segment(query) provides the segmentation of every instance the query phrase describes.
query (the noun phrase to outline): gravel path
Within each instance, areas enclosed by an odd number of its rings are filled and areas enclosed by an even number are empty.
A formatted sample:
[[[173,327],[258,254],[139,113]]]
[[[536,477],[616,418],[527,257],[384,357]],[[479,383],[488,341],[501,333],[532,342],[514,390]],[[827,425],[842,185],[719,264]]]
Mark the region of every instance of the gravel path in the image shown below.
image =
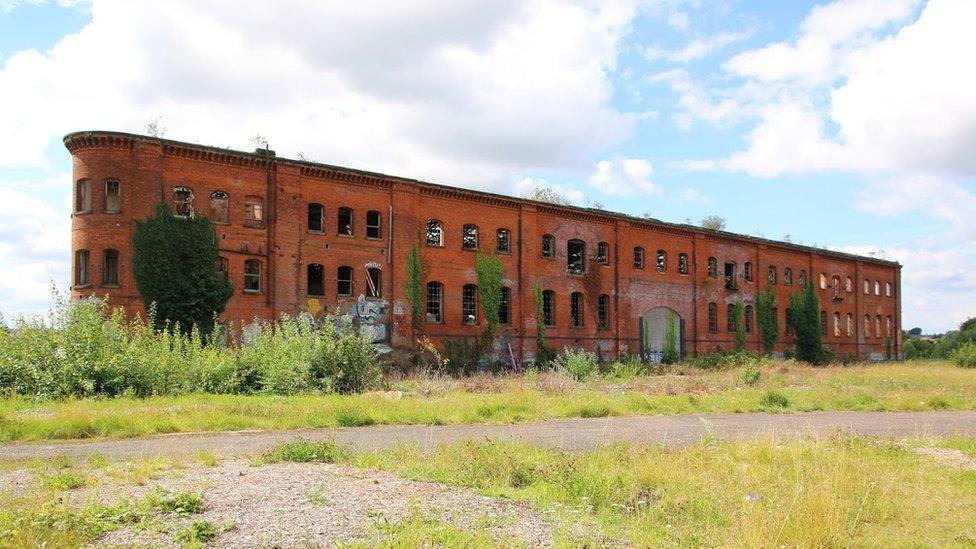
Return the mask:
[[[314,439],[333,436],[342,444],[358,450],[388,448],[400,443],[416,444],[427,450],[440,444],[472,439],[515,440],[578,451],[618,442],[658,444],[677,446],[696,442],[707,436],[723,439],[742,439],[760,436],[802,436],[825,437],[839,432],[882,438],[938,438],[956,435],[976,437],[976,411],[935,411],[931,412],[817,412],[786,414],[757,413],[560,419],[529,423],[500,425],[382,426],[334,429],[184,433],[111,441],[47,443],[17,443],[0,445],[0,459],[50,458],[62,455],[80,457],[96,452],[115,459],[145,456],[192,456],[203,449],[223,457],[245,456],[263,452],[283,442],[299,437]]]

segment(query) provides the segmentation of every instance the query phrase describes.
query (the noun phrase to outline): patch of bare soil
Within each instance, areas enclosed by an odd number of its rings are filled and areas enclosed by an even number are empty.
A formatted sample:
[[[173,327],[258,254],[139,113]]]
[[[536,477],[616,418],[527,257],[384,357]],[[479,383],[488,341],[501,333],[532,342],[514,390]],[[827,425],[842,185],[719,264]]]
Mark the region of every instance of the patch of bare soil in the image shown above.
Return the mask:
[[[929,456],[935,459],[939,463],[945,466],[955,468],[976,470],[976,460],[959,450],[955,449],[936,447],[918,447],[914,450],[920,454]]]
[[[464,489],[436,483],[407,480],[388,473],[326,464],[285,463],[253,467],[242,461],[223,461],[214,467],[192,466],[181,470],[178,475],[154,480],[144,486],[127,486],[128,493],[120,493],[117,486],[106,488],[112,499],[123,497],[138,498],[156,486],[172,491],[203,492],[204,512],[183,518],[173,517],[149,525],[129,526],[104,534],[95,544],[99,546],[144,546],[165,547],[178,546],[175,535],[194,521],[205,520],[213,524],[219,534],[210,545],[234,547],[329,547],[348,542],[369,542],[379,540],[377,524],[395,524],[419,512],[424,518],[437,519],[461,529],[487,525],[496,541],[517,546],[548,547],[552,545],[551,529],[540,512],[528,505],[499,498],[486,497]]]

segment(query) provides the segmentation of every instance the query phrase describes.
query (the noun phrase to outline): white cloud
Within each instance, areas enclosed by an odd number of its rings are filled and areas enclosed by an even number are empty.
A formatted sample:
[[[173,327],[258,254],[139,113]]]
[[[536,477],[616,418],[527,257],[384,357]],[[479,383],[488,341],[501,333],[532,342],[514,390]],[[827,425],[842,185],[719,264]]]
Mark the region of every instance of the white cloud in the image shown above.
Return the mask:
[[[604,193],[614,195],[653,194],[661,194],[662,189],[651,180],[653,169],[652,164],[644,159],[632,159],[621,157],[616,157],[610,160],[598,161],[595,172],[589,177],[589,185],[594,188]]]
[[[686,12],[674,11],[668,17],[667,22],[669,26],[677,30],[683,31],[688,29],[690,25],[690,18]]]
[[[658,47],[649,47],[644,49],[644,55],[649,59],[664,59],[676,63],[686,63],[700,59],[729,45],[748,38],[749,33],[724,33],[708,37],[694,39],[685,46],[676,50],[668,50]]]
[[[685,202],[699,204],[704,204],[710,202],[710,199],[704,195],[697,189],[689,187],[685,187],[678,190],[678,195],[681,200]]]

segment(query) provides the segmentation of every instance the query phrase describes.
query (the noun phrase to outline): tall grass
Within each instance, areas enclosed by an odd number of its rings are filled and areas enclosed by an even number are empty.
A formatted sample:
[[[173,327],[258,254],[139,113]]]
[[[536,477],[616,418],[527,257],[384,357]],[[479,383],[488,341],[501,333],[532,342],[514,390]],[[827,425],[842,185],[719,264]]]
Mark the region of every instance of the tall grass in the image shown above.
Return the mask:
[[[253,393],[292,394],[313,391],[357,392],[376,384],[380,374],[373,349],[368,340],[329,319],[314,327],[304,318],[282,317],[280,321],[261,323],[245,344],[223,346],[219,332],[204,336],[197,329],[183,336],[178,329],[155,331],[150,320],[141,318],[125,319],[121,310],[108,311],[105,303],[96,299],[73,302],[58,298],[47,318],[19,318],[10,331],[0,330],[0,391],[45,398],[129,395],[133,396],[176,395],[199,392],[237,394]]]

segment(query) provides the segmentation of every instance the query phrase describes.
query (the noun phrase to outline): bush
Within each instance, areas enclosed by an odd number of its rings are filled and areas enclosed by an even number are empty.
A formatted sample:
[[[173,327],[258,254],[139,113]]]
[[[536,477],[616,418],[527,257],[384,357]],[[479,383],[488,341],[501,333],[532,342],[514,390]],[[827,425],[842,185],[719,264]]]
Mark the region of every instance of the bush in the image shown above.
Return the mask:
[[[192,544],[196,543],[200,544],[209,542],[215,538],[217,534],[216,529],[211,522],[204,520],[199,520],[191,523],[186,529],[182,530],[177,534],[176,539],[179,543]]]
[[[447,360],[446,365],[448,373],[459,376],[476,372],[480,369],[481,362],[483,355],[483,339],[478,337],[460,337],[455,339],[444,339],[444,358]]]
[[[556,368],[564,371],[569,374],[578,381],[583,381],[587,379],[597,371],[598,365],[595,355],[581,349],[565,348],[555,361]]]
[[[954,351],[952,355],[952,359],[959,367],[968,368],[976,368],[976,343],[969,342],[963,345]]]
[[[766,391],[760,402],[761,407],[769,409],[770,408],[779,408],[784,409],[790,407],[790,402],[787,396],[782,393],[775,391]]]
[[[762,361],[762,357],[756,353],[748,351],[735,351],[737,352],[726,353],[720,352],[701,354],[687,361],[687,365],[704,370],[721,370],[737,368],[752,365],[757,365]]]
[[[741,373],[741,378],[743,382],[747,385],[753,385],[757,383],[760,379],[761,373],[759,369],[756,364],[750,364],[745,367]]]
[[[280,445],[264,455],[262,461],[266,463],[295,462],[306,463],[310,462],[327,463],[336,463],[341,462],[349,457],[349,453],[331,438],[326,438],[318,442],[313,442],[301,439],[286,443]]]

